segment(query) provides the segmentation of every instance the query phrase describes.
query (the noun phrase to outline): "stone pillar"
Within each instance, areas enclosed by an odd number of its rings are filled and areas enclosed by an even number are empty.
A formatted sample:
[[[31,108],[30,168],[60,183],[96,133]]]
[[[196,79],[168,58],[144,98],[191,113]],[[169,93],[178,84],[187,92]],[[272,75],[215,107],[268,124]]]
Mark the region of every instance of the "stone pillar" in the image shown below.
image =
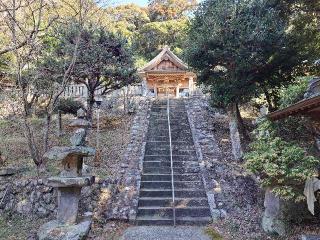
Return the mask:
[[[146,77],[143,77],[142,84],[142,96],[147,96],[148,92],[147,79]]]
[[[176,88],[176,98],[179,98],[180,97],[179,92],[179,84]]]
[[[158,96],[157,90],[157,86],[155,84],[154,87],[154,94],[156,99]]]
[[[69,224],[74,224],[77,222],[78,210],[79,201],[81,193],[81,187],[69,187],[65,188],[58,188],[58,205],[57,220],[62,223]]]
[[[194,83],[193,81],[193,77],[189,77],[189,95],[191,95],[193,91],[193,87]]]

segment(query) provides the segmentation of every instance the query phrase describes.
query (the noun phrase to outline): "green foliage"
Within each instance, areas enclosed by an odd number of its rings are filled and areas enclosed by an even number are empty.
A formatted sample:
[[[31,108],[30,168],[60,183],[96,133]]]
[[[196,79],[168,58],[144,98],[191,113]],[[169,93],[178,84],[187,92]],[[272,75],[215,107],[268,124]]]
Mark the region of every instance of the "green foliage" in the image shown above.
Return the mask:
[[[129,4],[106,8],[106,14],[109,20],[108,28],[111,32],[116,33],[125,38],[129,46],[132,47],[136,60],[147,59],[149,60],[155,56],[165,45],[169,45],[174,52],[180,56],[184,48],[184,44],[191,10],[195,8],[196,4],[196,0],[171,0],[169,1],[150,1],[147,8],[140,7],[134,4]],[[142,66],[142,62],[136,61],[136,66]]]
[[[216,231],[214,230],[216,229],[211,228],[207,228],[205,232],[210,236],[212,240],[222,240],[224,239],[223,236]]]
[[[197,4],[197,0],[150,0],[149,3],[148,10],[149,8],[150,19],[153,21],[164,21],[183,18],[185,16],[189,14],[195,8]]]
[[[78,110],[84,106],[81,104],[82,103],[71,98],[63,99],[62,97],[59,101],[59,102],[56,109],[61,111],[62,112],[66,114],[71,114],[76,115]]]
[[[282,86],[284,82],[290,82],[291,78],[290,72],[297,63],[298,60],[296,50],[289,47],[290,42],[286,34],[288,24],[282,18],[278,9],[269,5],[269,1],[265,0],[235,1],[233,0],[208,0],[203,2],[195,13],[195,17],[192,21],[189,33],[186,54],[189,64],[199,72],[198,77],[200,83],[205,85],[218,105],[226,105],[236,102],[248,102],[253,96],[257,96],[267,88],[273,88]]]
[[[176,54],[180,55],[181,52],[184,45],[184,41],[185,39],[188,26],[188,20],[185,18],[177,20],[171,20],[160,22],[154,22],[148,23],[142,26],[136,34],[135,38],[134,47],[136,52],[148,59],[154,58],[165,45],[169,45],[173,50]]]
[[[115,32],[119,34],[127,39],[131,46],[135,31],[136,32],[139,29],[145,24],[150,22],[147,9],[134,4],[127,4],[125,5],[121,5],[114,7],[110,7],[106,9],[106,13],[110,20],[110,25],[108,27],[112,29]]]
[[[305,150],[298,146],[283,140],[277,136],[277,132],[274,124],[265,120],[261,122],[256,130],[256,138],[250,146],[250,151],[245,155],[246,163],[246,168],[251,172],[259,176],[262,187],[272,187],[274,192],[280,197],[287,200],[292,200],[299,201],[303,199],[303,188],[305,181],[313,175],[317,166],[319,165],[319,160],[312,156],[308,156],[305,151]]]
[[[284,89],[280,94],[280,101],[279,99],[280,108],[284,108],[299,101],[303,99],[304,95],[307,90],[310,77],[302,77],[304,78],[299,78],[298,81],[293,84],[292,84],[285,88]]]

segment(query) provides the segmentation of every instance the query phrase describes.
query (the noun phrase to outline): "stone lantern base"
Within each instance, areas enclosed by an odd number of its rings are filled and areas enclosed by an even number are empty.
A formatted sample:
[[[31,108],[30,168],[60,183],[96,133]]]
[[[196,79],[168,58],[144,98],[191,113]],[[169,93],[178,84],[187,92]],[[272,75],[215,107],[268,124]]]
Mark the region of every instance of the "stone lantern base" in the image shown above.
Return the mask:
[[[91,225],[92,221],[90,217],[86,217],[84,218],[79,220],[77,224],[68,225],[60,223],[56,220],[51,221],[41,226],[38,232],[38,234],[39,240],[81,240],[85,239],[89,232]]]

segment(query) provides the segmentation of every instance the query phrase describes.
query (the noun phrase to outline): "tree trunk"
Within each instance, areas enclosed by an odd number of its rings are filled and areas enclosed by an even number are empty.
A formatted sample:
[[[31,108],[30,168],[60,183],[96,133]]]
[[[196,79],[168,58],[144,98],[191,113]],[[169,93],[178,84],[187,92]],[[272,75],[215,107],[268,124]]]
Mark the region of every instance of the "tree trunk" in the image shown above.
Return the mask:
[[[57,126],[57,136],[59,137],[63,135],[62,126],[62,114],[61,110],[58,110]]]
[[[240,132],[246,140],[250,140],[250,137],[247,130],[242,117],[239,109],[239,105],[237,103],[236,106],[236,114]]]
[[[26,116],[24,118],[25,132],[25,136],[27,140],[30,153],[31,157],[32,158],[34,162],[37,167],[41,165],[42,163],[42,158],[41,158],[37,147],[36,146],[34,139],[34,137]]]
[[[268,108],[269,112],[273,112],[275,109],[272,103],[272,101],[270,95],[266,89],[264,92],[266,99],[266,100],[268,104]]]
[[[48,151],[49,139],[49,134],[51,123],[51,116],[48,112],[46,115],[46,119],[44,129],[43,144],[43,148],[44,152],[47,152]]]
[[[127,93],[125,87],[124,88],[122,91],[123,91],[123,105],[124,113],[127,114],[128,112],[127,106],[128,108],[127,99]]]
[[[237,111],[237,105],[238,104],[234,103],[228,108],[229,125],[230,133],[230,137],[232,145],[232,152],[236,160],[238,161],[242,159],[243,153],[241,145],[241,141],[239,132],[238,128],[239,128],[238,124]]]
[[[94,91],[92,92],[93,91],[89,91],[89,94],[87,102],[88,106],[87,107],[87,120],[91,122],[92,122],[93,106],[95,102],[95,98]]]

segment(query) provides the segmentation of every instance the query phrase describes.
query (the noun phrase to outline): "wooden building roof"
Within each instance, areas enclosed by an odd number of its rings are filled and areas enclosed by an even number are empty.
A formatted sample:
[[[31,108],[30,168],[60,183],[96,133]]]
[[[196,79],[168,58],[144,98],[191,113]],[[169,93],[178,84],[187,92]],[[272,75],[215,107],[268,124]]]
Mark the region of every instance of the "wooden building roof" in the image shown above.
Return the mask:
[[[184,72],[188,70],[188,66],[177,56],[172,52],[168,46],[165,46],[161,52],[153,59],[143,67],[139,69],[139,72],[158,72],[156,73],[163,72],[169,72],[167,71],[174,72],[179,72],[183,71]],[[173,65],[172,69],[168,68],[158,68],[158,66],[164,61],[168,61],[172,63],[173,63]]]
[[[309,116],[314,119],[319,121],[320,119],[320,95],[318,95],[298,102],[298,103],[291,105],[286,108],[273,112],[267,115],[267,119],[268,118],[273,121],[278,120],[285,118],[289,116],[298,115],[305,115]]]

